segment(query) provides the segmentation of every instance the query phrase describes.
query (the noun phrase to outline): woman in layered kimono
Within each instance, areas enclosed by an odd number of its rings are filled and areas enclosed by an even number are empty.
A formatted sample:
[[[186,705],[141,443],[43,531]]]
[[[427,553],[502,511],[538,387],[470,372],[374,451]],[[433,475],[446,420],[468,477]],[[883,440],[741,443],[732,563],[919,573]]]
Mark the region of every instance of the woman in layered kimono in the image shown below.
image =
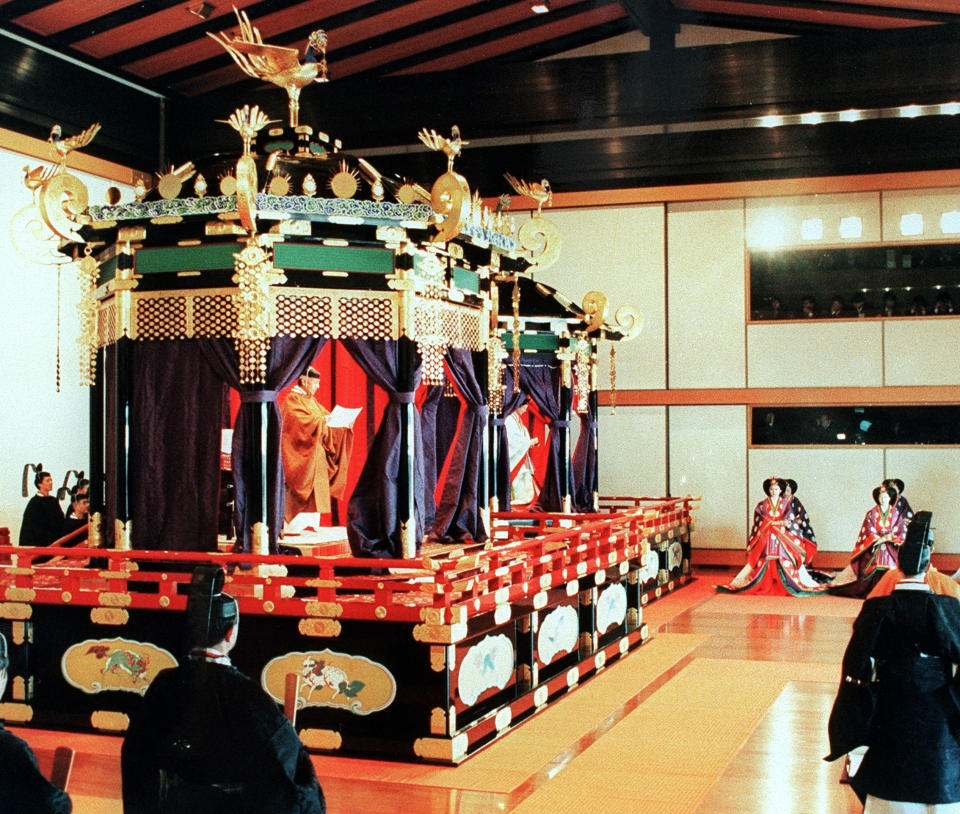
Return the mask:
[[[873,490],[873,497],[876,505],[866,513],[849,565],[838,574],[830,585],[831,593],[854,597],[865,597],[888,569],[897,568],[900,548],[905,537],[906,529],[905,518],[897,508],[898,492],[892,481],[886,481]]]
[[[801,528],[793,509],[793,499],[785,496],[786,481],[779,478],[769,478],[763,482],[763,489],[767,497],[755,506],[753,522],[747,546],[747,563],[729,584],[717,587],[718,591],[736,593],[786,594],[803,595],[818,593],[823,590],[807,571],[806,563],[816,550],[816,546],[803,536]]]

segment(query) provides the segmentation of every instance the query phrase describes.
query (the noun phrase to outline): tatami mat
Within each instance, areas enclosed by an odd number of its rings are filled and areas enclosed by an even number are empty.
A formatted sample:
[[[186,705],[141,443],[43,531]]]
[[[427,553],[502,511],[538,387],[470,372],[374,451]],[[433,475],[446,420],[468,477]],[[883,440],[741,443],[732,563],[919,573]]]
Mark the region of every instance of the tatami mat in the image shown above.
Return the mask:
[[[592,814],[597,811],[642,811],[646,814],[683,814],[695,811],[702,798],[734,758],[764,714],[790,681],[833,682],[838,676],[836,664],[765,662],[695,658],[646,700],[641,705],[562,769],[547,787],[535,791],[514,810],[519,814],[547,814],[556,810],[571,814]],[[610,808],[597,805],[601,797],[612,796],[621,802]],[[594,790],[595,779],[602,772],[604,789]]]
[[[333,775],[345,778],[353,776],[363,779],[505,793],[511,792],[578,740],[602,726],[604,721],[664,673],[691,653],[707,637],[695,634],[658,634],[652,640],[606,669],[578,690],[534,717],[457,767],[435,767],[405,763],[389,764],[322,756],[312,756],[318,775]]]
[[[717,613],[833,616],[855,618],[863,604],[861,599],[828,595],[805,597],[783,596],[768,596],[741,594],[717,594],[698,606],[698,610]]]

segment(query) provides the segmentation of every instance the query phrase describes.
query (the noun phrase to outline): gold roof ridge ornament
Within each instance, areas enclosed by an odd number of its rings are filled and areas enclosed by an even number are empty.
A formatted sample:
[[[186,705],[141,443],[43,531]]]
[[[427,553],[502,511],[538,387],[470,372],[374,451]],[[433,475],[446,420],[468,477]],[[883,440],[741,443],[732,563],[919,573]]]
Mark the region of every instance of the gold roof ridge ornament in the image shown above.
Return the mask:
[[[536,269],[543,270],[553,265],[559,257],[562,245],[562,238],[559,230],[553,222],[541,216],[543,204],[552,206],[552,188],[548,179],[544,178],[538,183],[530,183],[505,172],[504,177],[518,194],[532,199],[537,205],[537,212],[518,229],[517,238],[522,248],[530,253],[530,262]]]
[[[422,129],[418,134],[419,140],[431,150],[442,152],[447,156],[448,162],[447,171],[434,182],[430,195],[432,208],[438,217],[436,242],[447,242],[459,235],[471,212],[471,193],[466,179],[453,170],[454,159],[461,154],[462,147],[469,143],[461,138],[459,126],[453,125],[450,138],[439,135],[435,130]]]
[[[252,25],[245,11],[239,11],[234,7],[240,31],[238,35],[206,33],[226,50],[243,72],[249,76],[269,82],[285,89],[288,96],[289,124],[292,129],[299,125],[299,101],[301,89],[311,83],[328,81],[326,56],[327,36],[325,30],[319,29],[309,35],[305,52],[305,62],[300,62],[298,49],[264,43],[259,30]]]

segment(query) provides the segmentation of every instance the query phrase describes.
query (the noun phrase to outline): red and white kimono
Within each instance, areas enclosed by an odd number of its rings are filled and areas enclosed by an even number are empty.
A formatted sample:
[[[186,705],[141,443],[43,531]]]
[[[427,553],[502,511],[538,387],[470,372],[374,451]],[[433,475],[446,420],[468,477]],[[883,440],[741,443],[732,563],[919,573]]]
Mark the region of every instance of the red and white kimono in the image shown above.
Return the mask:
[[[806,565],[816,552],[816,544],[803,536],[800,521],[794,513],[792,504],[782,498],[776,502],[768,497],[755,506],[753,522],[747,546],[747,563],[730,583],[716,588],[724,592],[743,592],[784,595],[804,595],[822,592],[823,588],[807,572]]]
[[[831,584],[831,592],[848,596],[865,597],[888,569],[898,568],[899,548],[905,539],[907,520],[896,506],[890,506],[884,511],[878,504],[866,513],[848,566],[836,576]]]

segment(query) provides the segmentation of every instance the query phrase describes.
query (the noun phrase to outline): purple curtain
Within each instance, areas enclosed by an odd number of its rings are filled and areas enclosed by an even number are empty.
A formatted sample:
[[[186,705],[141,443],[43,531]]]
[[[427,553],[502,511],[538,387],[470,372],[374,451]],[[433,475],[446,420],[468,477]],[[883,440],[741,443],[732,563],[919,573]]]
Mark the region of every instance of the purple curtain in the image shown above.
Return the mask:
[[[580,425],[580,434],[573,454],[572,465],[573,492],[572,499],[575,510],[582,512],[594,512],[593,493],[597,475],[597,448],[595,434],[597,424],[591,411],[579,413]]]
[[[328,340],[324,338],[298,338],[287,336],[272,337],[267,357],[266,382],[262,389],[253,390],[239,382],[239,366],[232,339],[208,339],[196,340],[211,366],[222,380],[240,392],[241,403],[235,423],[231,452],[235,491],[234,517],[237,536],[236,550],[247,552],[252,550],[252,527],[260,515],[257,507],[251,502],[257,499],[256,485],[260,479],[258,447],[260,438],[256,431],[260,404],[267,404],[267,449],[261,452],[266,471],[268,537],[270,553],[277,553],[277,536],[283,522],[285,490],[280,449],[280,413],[276,401],[277,393],[292,383],[321,350]]]
[[[497,473],[496,481],[499,511],[509,511],[511,507],[511,474],[509,448],[507,434],[504,430],[504,422],[507,416],[511,415],[526,402],[527,396],[522,390],[513,390],[513,368],[511,362],[503,362],[503,371],[504,393],[500,417],[495,418],[492,423],[500,430],[497,454]]]
[[[559,363],[555,361],[520,365],[520,386],[532,398],[543,418],[550,424],[549,443],[546,469],[542,486],[536,502],[531,508],[536,511],[557,512],[562,511],[562,494],[561,431],[569,427],[569,421],[561,418],[560,393],[561,373]]]
[[[215,551],[217,547],[217,528],[219,477],[220,420],[222,400],[222,384],[195,343],[187,340],[162,340],[132,343],[130,359],[132,386],[129,425],[129,469],[128,476],[133,546],[138,549],[153,550]]]
[[[449,348],[446,354],[446,368],[463,400],[463,412],[452,450],[434,522],[429,535],[431,540],[447,543],[460,542],[469,540],[484,541],[488,536],[480,515],[478,501],[481,472],[480,465],[484,429],[488,416],[488,408],[483,390],[477,378],[474,355],[468,350]]]
[[[437,419],[438,407],[443,397],[443,387],[439,385],[431,385],[426,387],[426,396],[420,410],[424,460],[424,525],[427,529],[432,526],[436,513],[436,502],[434,494],[438,477],[438,471],[443,461],[438,459],[438,449],[443,448],[438,444],[437,431]]]
[[[410,392],[398,390],[401,372],[399,368],[396,340],[342,339],[341,343],[369,378],[387,392],[390,399],[349,501],[347,532],[352,554],[357,557],[400,558],[402,554],[402,541],[399,516],[398,481],[401,469],[405,464],[401,447],[401,411],[403,405],[413,404],[416,386],[420,379],[419,362],[413,376],[414,386]],[[423,536],[424,496],[424,457],[419,412],[414,408],[414,478],[413,489],[415,506],[413,522],[418,548]]]

